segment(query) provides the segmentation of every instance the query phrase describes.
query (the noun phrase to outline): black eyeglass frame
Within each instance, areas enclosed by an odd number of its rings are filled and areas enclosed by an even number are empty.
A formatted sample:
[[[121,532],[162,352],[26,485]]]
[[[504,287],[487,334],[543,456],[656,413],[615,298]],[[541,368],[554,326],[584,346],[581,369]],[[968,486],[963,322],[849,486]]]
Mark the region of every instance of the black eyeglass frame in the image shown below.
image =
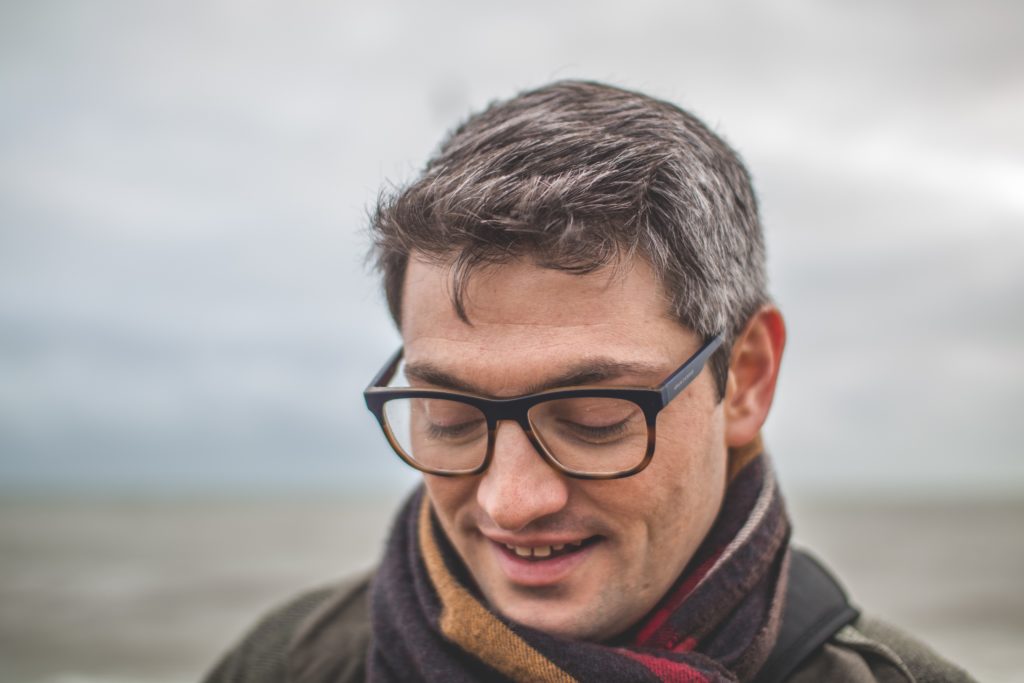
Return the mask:
[[[401,459],[417,470],[435,475],[452,477],[476,475],[485,471],[492,460],[498,423],[504,420],[514,421],[521,427],[536,450],[556,470],[570,477],[582,479],[603,480],[628,477],[645,469],[653,457],[656,440],[656,422],[658,414],[698,376],[711,356],[724,342],[724,334],[717,334],[709,340],[660,384],[652,388],[590,386],[552,389],[520,396],[505,398],[489,398],[466,392],[405,387],[387,387],[398,368],[405,348],[400,347],[378,372],[364,392],[366,405],[376,418],[392,448]],[[641,462],[629,469],[611,473],[593,473],[574,470],[562,465],[534,433],[527,412],[537,404],[553,400],[588,397],[616,398],[633,402],[643,411],[647,423],[648,441],[645,455]],[[488,441],[484,459],[478,467],[461,470],[440,470],[425,466],[406,454],[389,427],[383,408],[389,400],[412,398],[452,400],[470,405],[481,411],[487,423]]]

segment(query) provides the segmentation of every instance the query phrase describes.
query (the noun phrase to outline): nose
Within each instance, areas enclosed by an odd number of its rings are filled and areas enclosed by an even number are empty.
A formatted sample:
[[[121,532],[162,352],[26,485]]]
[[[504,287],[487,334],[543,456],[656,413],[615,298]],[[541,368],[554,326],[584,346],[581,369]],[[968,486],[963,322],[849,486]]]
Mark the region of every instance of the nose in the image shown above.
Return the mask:
[[[490,465],[482,476],[477,491],[477,502],[495,524],[503,530],[514,532],[523,529],[533,521],[560,511],[566,506],[569,496],[569,483],[566,477],[549,465],[537,451],[522,428],[516,422],[504,421],[498,425],[495,437],[494,452]]]

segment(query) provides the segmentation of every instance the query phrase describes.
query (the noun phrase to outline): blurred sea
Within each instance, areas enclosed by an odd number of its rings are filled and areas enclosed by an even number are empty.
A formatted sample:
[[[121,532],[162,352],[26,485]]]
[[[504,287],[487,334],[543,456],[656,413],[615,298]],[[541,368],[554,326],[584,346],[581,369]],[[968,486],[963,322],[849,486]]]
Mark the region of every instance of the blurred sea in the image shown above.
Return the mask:
[[[301,589],[322,584],[375,563],[398,498],[391,496],[353,500],[268,499],[122,500],[8,500],[0,503],[0,679],[12,683],[172,682],[196,680],[263,612]],[[1021,645],[1024,640],[1024,543],[1019,532],[1024,518],[1024,501],[897,502],[835,499],[790,501],[797,542],[812,549],[838,572],[862,610],[908,629],[982,680],[1003,683],[1024,681]]]

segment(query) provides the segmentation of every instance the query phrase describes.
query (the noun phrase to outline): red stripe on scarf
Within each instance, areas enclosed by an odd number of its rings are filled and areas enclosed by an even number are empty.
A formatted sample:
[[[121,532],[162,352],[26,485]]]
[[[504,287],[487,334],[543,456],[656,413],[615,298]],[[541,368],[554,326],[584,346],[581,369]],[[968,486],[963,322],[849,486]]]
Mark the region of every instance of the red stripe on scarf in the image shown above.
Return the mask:
[[[675,652],[688,652],[693,650],[696,646],[698,642],[695,638],[691,637],[685,638],[671,649]]]
[[[661,606],[655,610],[650,618],[639,631],[634,641],[635,646],[648,647],[656,647],[679,651],[689,651],[695,646],[695,642],[687,644],[692,638],[683,638],[684,634],[675,634],[664,642],[650,643],[652,638],[688,596],[700,581],[714,565],[725,549],[721,548],[711,555],[686,577],[669,598],[663,602]]]
[[[709,683],[711,679],[691,666],[659,657],[619,648],[620,653],[640,663],[665,683]]]

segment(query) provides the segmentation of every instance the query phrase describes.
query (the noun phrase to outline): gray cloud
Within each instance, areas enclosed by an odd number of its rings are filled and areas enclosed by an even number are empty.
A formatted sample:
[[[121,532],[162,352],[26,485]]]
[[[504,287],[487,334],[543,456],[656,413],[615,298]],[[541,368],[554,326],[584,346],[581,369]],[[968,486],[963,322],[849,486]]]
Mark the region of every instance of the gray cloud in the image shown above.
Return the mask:
[[[1024,371],[1024,207],[1019,190],[1024,173],[1022,51],[1016,31],[1024,8],[1005,3],[763,3],[739,13],[726,5],[642,2],[626,13],[617,3],[531,3],[501,10],[455,0],[427,5],[314,3],[295,7],[193,2],[164,9],[121,2],[9,5],[0,9],[0,430],[0,488],[172,489],[405,485],[409,481],[361,406],[359,391],[398,341],[364,263],[363,213],[384,180],[408,178],[458,116],[494,97],[560,76],[607,79],[654,92],[695,109],[742,151],[755,175],[765,212],[775,289],[792,327],[789,354],[769,437],[784,475],[797,486],[945,490],[959,488],[1022,490],[1024,467],[1013,431]]]

